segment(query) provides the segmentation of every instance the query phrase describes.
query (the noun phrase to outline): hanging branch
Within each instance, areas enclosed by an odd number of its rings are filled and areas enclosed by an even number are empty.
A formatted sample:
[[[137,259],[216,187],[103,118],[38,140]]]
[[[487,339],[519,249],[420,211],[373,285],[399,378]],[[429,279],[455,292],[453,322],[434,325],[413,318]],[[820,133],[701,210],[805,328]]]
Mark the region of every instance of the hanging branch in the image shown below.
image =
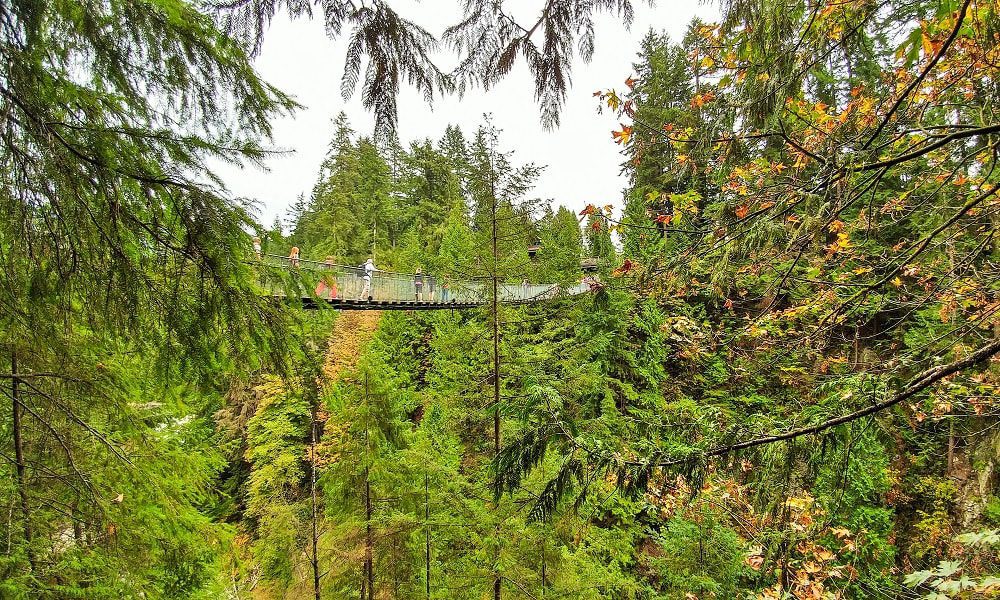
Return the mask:
[[[910,398],[948,376],[973,366],[1000,353],[1000,339],[980,348],[965,358],[924,371],[911,380],[903,390],[889,399],[845,415],[839,416],[817,424],[783,433],[760,437],[729,445],[717,447],[707,450],[701,455],[705,458],[723,456],[734,452],[768,444],[795,439],[804,436],[815,434],[886,410]],[[655,466],[673,466],[688,462],[688,458],[657,462]]]

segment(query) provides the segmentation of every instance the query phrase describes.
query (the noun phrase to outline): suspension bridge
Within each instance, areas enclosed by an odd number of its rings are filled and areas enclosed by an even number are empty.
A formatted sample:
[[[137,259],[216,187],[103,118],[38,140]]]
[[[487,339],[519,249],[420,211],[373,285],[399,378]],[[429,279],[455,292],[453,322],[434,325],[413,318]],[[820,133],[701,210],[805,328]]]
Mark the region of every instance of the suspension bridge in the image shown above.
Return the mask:
[[[293,296],[271,284],[266,286],[275,298],[300,302],[305,309],[317,309],[322,304],[342,310],[440,310],[476,308],[492,300],[492,281],[482,279],[473,281],[438,276],[428,273],[402,273],[380,270],[372,272],[370,286],[365,294],[365,268],[264,254],[259,262],[269,267],[281,269],[296,275],[303,293]],[[594,276],[586,275],[577,283],[568,285],[539,283],[499,284],[497,290],[498,301],[505,304],[528,304],[587,293],[599,288],[601,284]]]

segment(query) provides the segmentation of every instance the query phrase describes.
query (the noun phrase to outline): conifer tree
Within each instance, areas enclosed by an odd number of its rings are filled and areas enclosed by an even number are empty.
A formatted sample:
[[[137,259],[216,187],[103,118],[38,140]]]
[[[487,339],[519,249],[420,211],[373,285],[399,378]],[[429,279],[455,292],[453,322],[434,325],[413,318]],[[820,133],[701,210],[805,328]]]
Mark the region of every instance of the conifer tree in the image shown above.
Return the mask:
[[[3,503],[20,507],[2,526],[11,548],[0,577],[3,594],[14,597],[127,596],[141,590],[153,597],[189,596],[212,586],[216,550],[226,534],[198,510],[211,504],[211,479],[222,466],[207,418],[220,398],[215,369],[278,362],[286,319],[258,293],[250,268],[250,207],[229,198],[205,165],[212,160],[255,164],[267,156],[259,141],[270,134],[269,118],[294,108],[294,102],[258,78],[243,50],[186,1],[129,2],[17,2],[0,5],[0,211],[0,304],[0,375],[11,410],[0,417],[0,426],[14,441],[14,463],[4,463]]]
[[[563,206],[559,206],[558,210],[540,223],[540,246],[538,260],[540,264],[539,280],[548,283],[576,283],[580,277],[580,262],[583,252],[583,243],[580,225],[572,211]]]

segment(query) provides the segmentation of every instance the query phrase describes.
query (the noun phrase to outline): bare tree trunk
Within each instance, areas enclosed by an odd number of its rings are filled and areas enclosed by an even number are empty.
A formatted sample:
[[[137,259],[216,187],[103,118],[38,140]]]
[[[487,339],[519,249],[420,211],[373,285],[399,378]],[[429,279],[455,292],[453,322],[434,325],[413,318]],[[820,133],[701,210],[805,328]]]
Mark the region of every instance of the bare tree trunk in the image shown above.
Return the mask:
[[[29,563],[33,573],[36,569],[33,553],[31,546],[33,539],[30,517],[30,513],[26,483],[21,417],[22,411],[16,352],[12,352],[11,356],[12,388],[13,435],[15,456],[16,477],[23,521],[23,529]]]
[[[311,470],[310,479],[312,530],[312,553],[311,560],[313,575],[313,580],[314,600],[321,600],[320,583],[320,576],[318,562],[318,527],[317,523],[318,519],[317,508],[317,477],[316,473],[317,463],[316,457],[317,433],[316,409],[314,407],[311,426],[311,446],[310,455],[311,459],[310,472]]]
[[[545,596],[546,588],[548,584],[547,581],[546,565],[545,552],[545,544],[543,539],[541,546],[541,585],[540,596],[543,597]]]
[[[368,600],[374,600],[373,569],[373,535],[371,522],[372,514],[371,493],[368,467],[365,468],[365,498],[366,520],[365,564],[365,574],[368,592]]]
[[[369,439],[368,424],[368,416],[366,416],[365,437],[366,462],[364,471],[365,489],[365,518],[366,530],[364,567],[367,592],[367,600],[374,600],[373,548],[372,511],[370,477],[370,468],[368,464]],[[369,381],[367,372],[365,378],[365,404],[367,409],[369,401]]]
[[[492,274],[492,303],[493,371],[492,375],[493,389],[493,401],[494,459],[498,456],[501,448],[500,427],[500,353],[499,348],[500,334],[499,311],[499,261],[498,238],[498,202],[496,197],[494,168],[491,155],[491,240],[493,264]],[[500,545],[500,527],[498,519],[496,527],[497,558],[496,562],[498,570],[494,577],[493,594],[494,600],[501,600],[501,579],[499,571]]]
[[[78,516],[79,512],[78,501],[74,501],[71,513],[73,521],[73,526],[74,540],[79,546],[83,541],[83,527],[82,522]]]
[[[431,594],[431,547],[430,532],[429,509],[429,486],[428,475],[425,473],[425,574],[426,598],[430,600]]]
[[[947,456],[946,475],[950,475],[953,468],[956,442],[954,419],[949,419],[949,433],[947,451]]]

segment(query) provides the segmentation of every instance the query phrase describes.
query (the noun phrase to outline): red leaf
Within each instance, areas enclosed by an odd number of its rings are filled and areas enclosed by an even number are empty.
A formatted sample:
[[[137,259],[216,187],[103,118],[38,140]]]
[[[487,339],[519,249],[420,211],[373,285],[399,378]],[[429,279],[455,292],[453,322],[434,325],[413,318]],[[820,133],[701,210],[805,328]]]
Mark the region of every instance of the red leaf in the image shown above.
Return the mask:
[[[630,259],[626,258],[623,262],[618,268],[613,271],[613,275],[618,276],[623,275],[633,270],[636,265]]]

